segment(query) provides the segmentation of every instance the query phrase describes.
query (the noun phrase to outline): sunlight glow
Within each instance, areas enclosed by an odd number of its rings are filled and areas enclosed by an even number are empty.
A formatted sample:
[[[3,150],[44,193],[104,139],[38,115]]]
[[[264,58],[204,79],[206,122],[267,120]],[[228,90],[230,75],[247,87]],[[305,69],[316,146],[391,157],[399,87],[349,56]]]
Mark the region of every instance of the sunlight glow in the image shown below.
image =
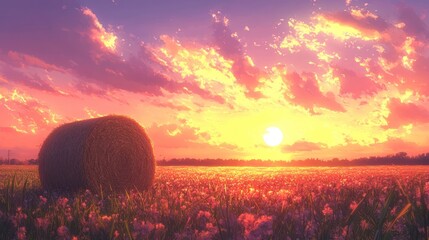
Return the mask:
[[[270,127],[268,128],[267,128],[265,133],[263,136],[263,138],[265,142],[268,146],[274,147],[279,145],[282,142],[283,138],[283,134],[281,130],[279,128],[275,127]]]

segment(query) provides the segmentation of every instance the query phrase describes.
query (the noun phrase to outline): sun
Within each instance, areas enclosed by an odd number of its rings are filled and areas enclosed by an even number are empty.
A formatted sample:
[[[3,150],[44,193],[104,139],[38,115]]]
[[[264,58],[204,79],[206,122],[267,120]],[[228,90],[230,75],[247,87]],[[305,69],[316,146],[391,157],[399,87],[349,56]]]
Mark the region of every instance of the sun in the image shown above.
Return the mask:
[[[265,134],[263,135],[263,139],[267,145],[273,147],[277,146],[282,142],[283,138],[283,134],[281,130],[279,128],[275,127],[268,127],[266,130]]]

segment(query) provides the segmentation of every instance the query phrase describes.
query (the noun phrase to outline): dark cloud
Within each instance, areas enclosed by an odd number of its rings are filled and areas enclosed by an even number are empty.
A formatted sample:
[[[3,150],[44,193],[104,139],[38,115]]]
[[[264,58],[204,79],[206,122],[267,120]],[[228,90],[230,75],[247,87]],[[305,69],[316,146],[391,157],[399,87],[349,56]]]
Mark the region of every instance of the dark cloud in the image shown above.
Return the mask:
[[[427,39],[429,36],[429,29],[425,22],[418,15],[415,10],[410,7],[405,5],[401,5],[399,8],[399,20],[404,23],[405,23],[404,31],[409,35],[415,36],[415,37]]]

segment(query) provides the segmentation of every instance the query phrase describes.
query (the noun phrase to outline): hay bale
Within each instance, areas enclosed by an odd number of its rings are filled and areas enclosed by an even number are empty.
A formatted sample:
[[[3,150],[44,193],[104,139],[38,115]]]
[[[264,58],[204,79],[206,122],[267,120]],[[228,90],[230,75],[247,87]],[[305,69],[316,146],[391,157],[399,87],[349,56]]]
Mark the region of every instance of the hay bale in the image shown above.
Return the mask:
[[[153,182],[156,165],[150,140],[141,126],[135,121],[127,117],[114,115],[69,123],[54,129],[44,142],[39,153],[39,175],[43,188],[49,190],[75,191],[81,189],[89,189],[96,192],[102,191],[107,192],[121,192],[132,189],[145,190],[149,188]]]

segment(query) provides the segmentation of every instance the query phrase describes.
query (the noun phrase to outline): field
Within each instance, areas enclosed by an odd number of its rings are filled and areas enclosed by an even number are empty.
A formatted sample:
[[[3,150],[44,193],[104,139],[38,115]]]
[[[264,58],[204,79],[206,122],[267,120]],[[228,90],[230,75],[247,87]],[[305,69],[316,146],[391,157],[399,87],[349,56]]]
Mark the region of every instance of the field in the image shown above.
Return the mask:
[[[211,167],[158,167],[154,187],[146,192],[131,192],[120,195],[108,195],[86,191],[74,195],[41,191],[36,166],[0,166],[0,239],[428,239],[429,168],[422,166],[392,166],[333,168],[309,167],[301,168]]]

